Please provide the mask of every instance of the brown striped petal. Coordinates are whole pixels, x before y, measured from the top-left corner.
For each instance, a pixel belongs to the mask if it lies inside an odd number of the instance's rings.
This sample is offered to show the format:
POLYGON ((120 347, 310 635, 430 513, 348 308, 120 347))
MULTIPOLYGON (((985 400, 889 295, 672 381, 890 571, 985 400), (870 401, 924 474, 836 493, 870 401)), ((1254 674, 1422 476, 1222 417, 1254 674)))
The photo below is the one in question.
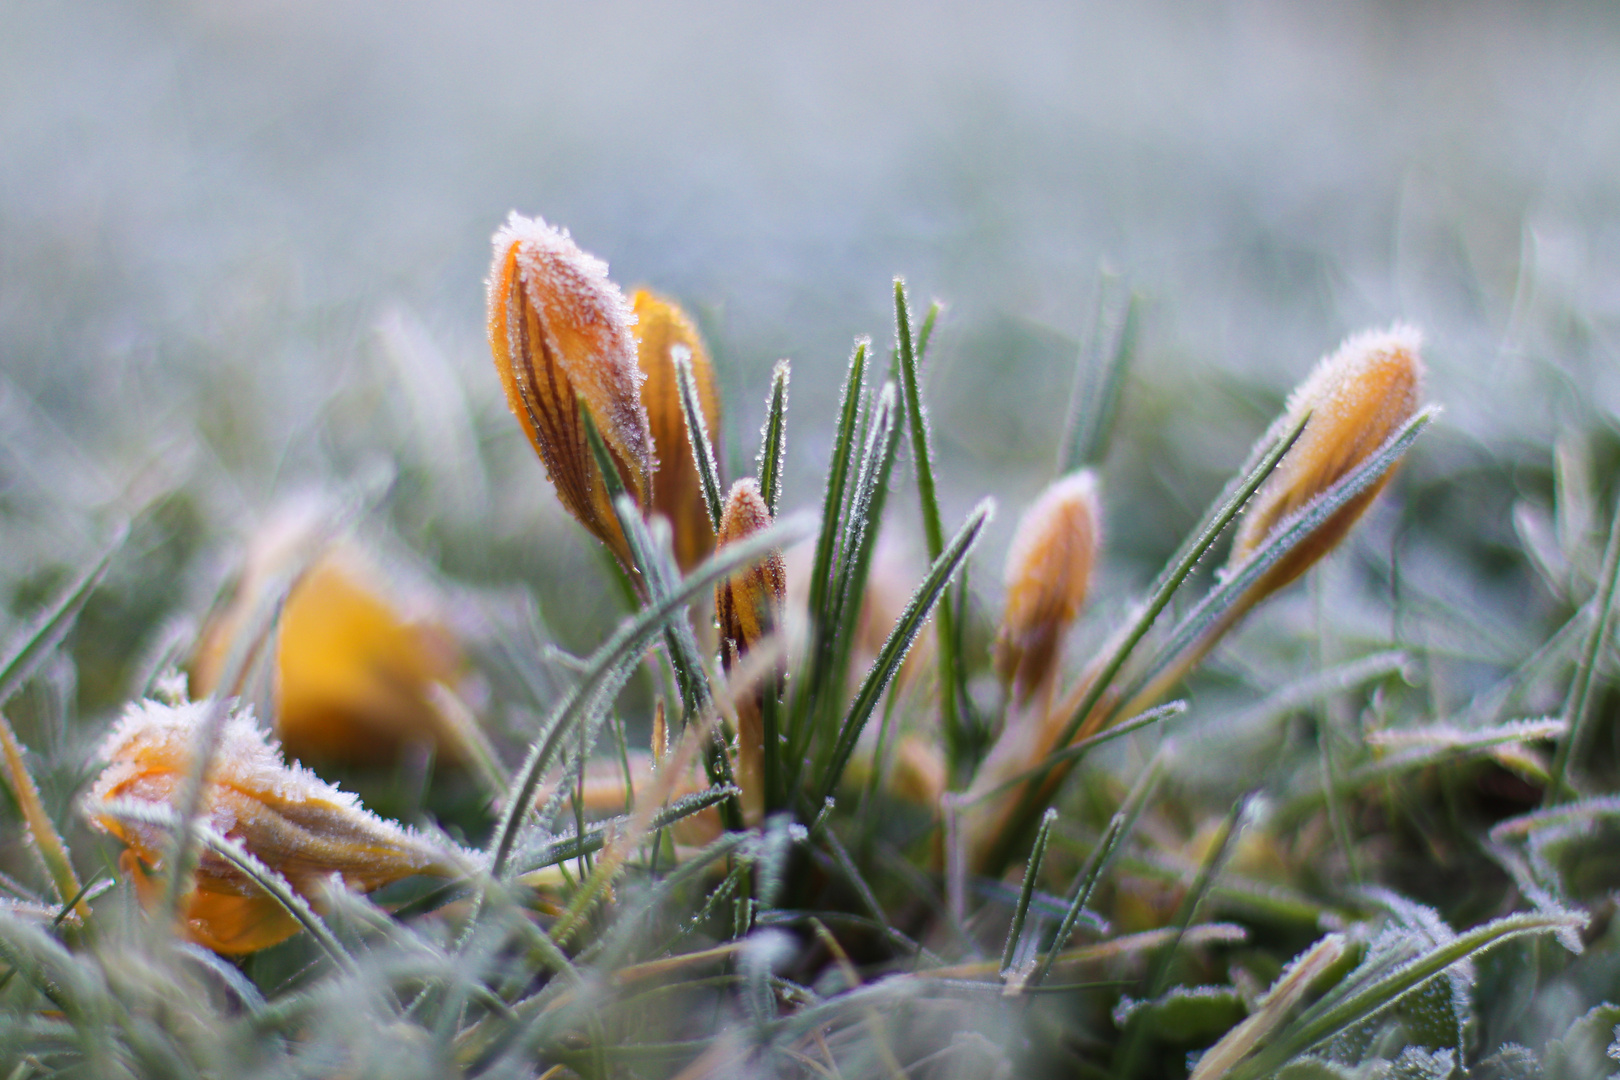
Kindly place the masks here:
POLYGON ((607 264, 583 252, 564 231, 514 213, 493 238, 494 259, 488 284, 489 338, 493 357, 511 408, 542 461, 563 505, 628 567, 632 561, 578 414, 581 399, 599 430, 626 489, 644 510, 649 505, 656 462, 647 414, 640 399, 641 374, 637 366, 632 311, 616 285, 607 278, 607 264))

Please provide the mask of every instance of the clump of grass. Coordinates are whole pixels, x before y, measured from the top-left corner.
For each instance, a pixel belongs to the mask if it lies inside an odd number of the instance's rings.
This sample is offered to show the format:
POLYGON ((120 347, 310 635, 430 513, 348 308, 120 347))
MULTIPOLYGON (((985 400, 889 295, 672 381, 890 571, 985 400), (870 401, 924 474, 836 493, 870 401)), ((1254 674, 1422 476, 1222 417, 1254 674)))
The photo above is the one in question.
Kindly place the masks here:
POLYGON ((291 1075, 628 1077, 865 1076, 1330 1077, 1600 1075, 1613 1043, 1605 838, 1620 814, 1591 746, 1608 682, 1618 541, 1570 528, 1555 559, 1568 620, 1457 708, 1440 711, 1415 683, 1444 656, 1404 639, 1326 661, 1318 624, 1233 643, 1242 620, 1334 555, 1431 426, 1413 333, 1353 336, 1309 378, 1136 600, 1095 603, 1106 564, 1108 458, 1142 316, 1133 299, 1107 312, 1075 375, 1059 478, 1030 511, 1009 556, 1005 612, 965 584, 995 507, 988 499, 955 522, 941 508, 938 451, 921 380, 939 309, 917 316, 897 280, 893 351, 854 344, 814 515, 782 513, 806 495, 786 490, 790 364, 775 367, 753 476, 733 477, 707 348, 677 304, 644 291, 627 302, 602 265, 545 223, 516 218, 497 235, 489 305, 490 349, 512 413, 625 601, 621 621, 580 657, 529 629, 455 641, 455 602, 424 614, 361 555, 342 512, 254 571, 180 647, 162 649, 98 761, 88 722, 41 701, 73 620, 121 551, 100 558, 23 629, 0 661, 0 706, 16 699, 30 725, 0 724, 6 779, 31 858, 0 879, 0 1065, 8 1075, 213 1075, 228 1069, 291 1075), (868 624, 895 583, 877 559, 880 533, 913 498, 928 557, 874 639, 868 624), (378 818, 332 784, 286 763, 253 722, 253 703, 292 749, 419 830, 378 818), (1252 672, 1242 709, 1197 726, 1220 691, 1225 648, 1252 672), (1302 650, 1317 661, 1304 676, 1267 678, 1265 658, 1302 650), (1210 581, 1198 568, 1235 532, 1228 564, 1210 581), (1223 754, 1231 779, 1200 784, 1198 765, 1223 754), (1566 686, 1558 716, 1526 710, 1566 686), (797 564, 806 580, 801 611, 787 579, 797 564), (188 656, 198 701, 170 661, 188 656))

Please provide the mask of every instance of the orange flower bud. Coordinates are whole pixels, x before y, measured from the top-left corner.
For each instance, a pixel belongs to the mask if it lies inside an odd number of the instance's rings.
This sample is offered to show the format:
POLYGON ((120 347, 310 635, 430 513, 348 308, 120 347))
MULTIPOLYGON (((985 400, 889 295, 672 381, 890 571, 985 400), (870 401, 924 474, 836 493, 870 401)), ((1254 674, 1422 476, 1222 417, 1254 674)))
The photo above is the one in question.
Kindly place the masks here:
POLYGON ((696 328, 677 305, 642 288, 633 295, 633 309, 637 319, 638 364, 646 379, 642 392, 654 442, 659 455, 650 510, 663 515, 671 523, 676 561, 683 573, 688 572, 714 551, 715 539, 682 410, 672 351, 676 346, 688 349, 703 419, 712 442, 717 442, 721 411, 712 366, 696 328))
MULTIPOLYGON (((722 639, 734 644, 737 656, 745 655, 753 645, 775 630, 785 598, 786 574, 781 554, 773 551, 763 562, 731 575, 716 586, 716 611, 722 639)), ((730 490, 723 511, 718 542, 721 547, 741 540, 768 527, 773 521, 754 479, 746 478, 736 482, 730 490)))
MULTIPOLYGON (((728 671, 736 660, 778 628, 786 592, 786 572, 781 554, 774 551, 760 563, 730 575, 716 586, 715 605, 720 631, 723 662, 728 671)), ((739 757, 737 775, 746 820, 757 820, 763 809, 763 766, 764 736, 760 701, 757 697, 737 702, 739 757)), ((773 521, 754 479, 746 478, 734 483, 724 506, 718 540, 720 548, 743 539, 769 526, 773 521)), ((766 686, 760 693, 776 693, 775 687, 766 686)))
MULTIPOLYGON (((235 841, 304 895, 314 894, 323 880, 337 873, 349 887, 366 891, 417 873, 452 871, 451 854, 422 836, 366 811, 354 796, 285 761, 245 709, 227 717, 203 803, 204 820, 215 831, 235 841)), ((93 823, 128 845, 121 862, 146 901, 157 887, 145 877, 147 868, 160 868, 169 851, 169 829, 108 813, 108 803, 126 800, 175 810, 188 773, 197 729, 214 706, 207 700, 174 706, 148 701, 131 705, 103 745, 100 756, 109 763, 90 789, 84 806, 93 823)), ((250 952, 274 944, 296 932, 298 924, 238 868, 206 848, 198 863, 194 892, 186 911, 186 932, 200 944, 224 953, 250 952)))
MULTIPOLYGON (((1368 331, 1350 337, 1294 391, 1272 434, 1290 429, 1307 412, 1311 413, 1303 431, 1243 514, 1228 566, 1236 567, 1263 546, 1278 525, 1309 504, 1372 455, 1416 413, 1424 370, 1420 357, 1421 335, 1414 327, 1397 326, 1387 331, 1368 331)), ((1393 468, 1350 501, 1284 557, 1253 586, 1244 608, 1297 579, 1342 539, 1393 474, 1393 468)))
POLYGON ((583 252, 565 232, 514 213, 493 238, 494 259, 488 284, 489 340, 510 407, 542 461, 563 505, 628 567, 632 561, 578 414, 581 398, 599 430, 626 489, 643 509, 649 505, 655 461, 647 413, 641 402, 633 314, 617 286, 607 278, 607 264, 583 252))
POLYGON ((1004 682, 1010 685, 1019 704, 1025 703, 1055 675, 1063 640, 1084 604, 1099 546, 1099 513, 1094 475, 1086 469, 1051 484, 1022 517, 1008 552, 1006 567, 1007 603, 995 644, 996 667, 1004 682))
MULTIPOLYGON (((466 670, 458 643, 425 597, 408 599, 397 583, 387 581, 354 544, 339 541, 320 553, 288 591, 275 638, 274 729, 287 753, 297 759, 381 765, 395 760, 406 746, 432 746, 440 759, 466 765, 479 756, 482 734, 445 704, 466 670)), ((234 599, 205 626, 192 665, 192 690, 199 696, 215 695, 234 641, 269 590, 310 540, 313 525, 307 516, 292 515, 273 523, 256 537, 234 599)))

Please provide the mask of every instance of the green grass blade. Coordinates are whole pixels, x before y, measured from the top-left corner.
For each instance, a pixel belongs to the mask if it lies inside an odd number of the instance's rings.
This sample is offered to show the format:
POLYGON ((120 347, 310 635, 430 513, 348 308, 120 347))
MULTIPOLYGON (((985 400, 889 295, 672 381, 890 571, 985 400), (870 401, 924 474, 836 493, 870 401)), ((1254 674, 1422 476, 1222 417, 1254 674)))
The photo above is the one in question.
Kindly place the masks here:
MULTIPOLYGON (((925 538, 930 559, 939 560, 945 545, 930 448, 927 415, 921 403, 918 374, 918 358, 914 349, 910 315, 903 278, 896 278, 894 285, 896 332, 904 407, 910 426, 912 452, 925 538)), ((946 748, 947 776, 954 776, 963 751, 964 735, 957 699, 962 687, 953 605, 950 596, 941 597, 938 624, 942 729, 946 748)))
MULTIPOLYGON (((1308 414, 1287 429, 1263 439, 1237 477, 1215 501, 1154 582, 1147 599, 1130 622, 1115 637, 1088 689, 1053 746, 1067 748, 1147 633, 1201 559, 1269 475, 1298 438, 1308 420, 1308 414)), ((1038 787, 1032 783, 1009 818, 995 849, 1010 857, 1040 809, 1038 787)), ((1042 776, 1063 763, 1050 757, 1038 767, 1042 776)), ((994 875, 1006 866, 1004 861, 986 868, 994 875)))
POLYGON ((677 344, 672 351, 681 408, 712 527, 718 532, 723 508, 723 498, 715 454, 698 399, 698 393, 692 368, 690 348, 677 344))
POLYGON ((499 877, 506 872, 519 827, 544 771, 573 724, 598 697, 622 684, 648 644, 662 633, 666 623, 683 615, 686 605, 723 578, 762 559, 773 549, 788 546, 811 533, 811 522, 805 515, 793 515, 754 535, 720 549, 667 594, 625 621, 589 659, 586 673, 555 708, 552 719, 543 726, 544 734, 532 743, 490 843, 492 876, 499 877))
POLYGON ((0 661, 0 705, 5 704, 37 669, 39 664, 54 651, 71 629, 77 616, 104 576, 114 556, 121 548, 130 533, 127 525, 120 525, 103 551, 85 572, 8 644, 0 661))
POLYGON ((1029 908, 1034 896, 1052 827, 1057 817, 1056 808, 1049 808, 1043 816, 1033 844, 1001 959, 1000 969, 1004 975, 1012 969, 1029 908))
POLYGON ((1164 774, 1162 750, 1143 770, 1118 810, 1111 819, 1102 837, 1077 876, 1065 915, 1061 921, 1047 953, 1025 984, 1032 988, 1039 987, 1049 974, 1055 961, 1062 952, 1096 890, 1098 884, 1114 860, 1164 774))
POLYGON ((824 611, 834 585, 834 557, 842 525, 841 516, 850 466, 856 450, 869 343, 864 340, 857 343, 850 361, 843 390, 839 424, 836 432, 823 503, 821 527, 810 586, 810 611, 824 611))
POLYGON ((1122 701, 1129 701, 1203 637, 1276 563, 1309 537, 1353 499, 1381 479, 1397 463, 1437 413, 1428 408, 1412 418, 1374 454, 1366 459, 1305 507, 1273 530, 1269 540, 1202 600, 1172 632, 1122 701))
MULTIPOLYGON (((526 862, 519 875, 531 873, 602 849, 609 833, 626 828, 631 822, 630 815, 622 815, 597 824, 580 834, 557 838, 544 848, 533 861, 526 862)), ((653 815, 648 831, 666 828, 721 802, 736 794, 736 788, 713 787, 680 797, 653 815)))
POLYGON ((823 700, 830 681, 830 650, 837 629, 825 615, 834 596, 837 546, 843 529, 843 509, 850 468, 857 445, 869 344, 865 339, 858 342, 852 355, 844 383, 840 414, 824 494, 821 522, 809 587, 810 638, 805 674, 795 692, 788 716, 788 757, 787 788, 796 788, 803 759, 813 733, 813 709, 823 700))
POLYGON ((840 729, 813 805, 819 805, 833 795, 861 732, 927 618, 942 596, 950 580, 973 546, 993 510, 993 500, 985 499, 970 515, 949 546, 934 563, 929 573, 914 593, 878 655, 840 729))
POLYGON ((197 838, 207 792, 207 783, 225 724, 244 679, 262 653, 270 650, 288 595, 319 552, 324 536, 310 541, 291 558, 287 567, 268 587, 233 640, 208 710, 191 742, 191 760, 178 794, 179 824, 172 830, 173 846, 168 860, 169 872, 162 909, 172 919, 180 917, 183 899, 190 890, 195 864, 197 838))
MULTIPOLYGON (((829 660, 830 688, 846 686, 846 679, 888 491, 888 483, 897 457, 901 426, 897 415, 898 403, 894 383, 887 383, 881 393, 872 418, 846 521, 846 533, 840 545, 839 577, 829 621, 836 627, 829 660)), ((826 693, 824 717, 830 722, 842 702, 840 693, 826 693)))
POLYGON ((1116 416, 1124 379, 1135 352, 1140 312, 1139 297, 1127 292, 1122 302, 1117 295, 1121 284, 1114 275, 1104 275, 1100 286, 1094 323, 1088 343, 1079 352, 1065 433, 1058 454, 1059 476, 1088 465, 1099 465, 1105 459, 1116 416))
POLYGON ((932 300, 925 314, 923 321, 917 332, 915 350, 917 367, 920 372, 926 365, 928 349, 939 317, 943 309, 939 300, 932 300))
POLYGON ((762 441, 757 460, 757 475, 761 494, 773 519, 779 513, 786 438, 786 419, 791 368, 790 362, 784 358, 775 365, 767 405, 767 417, 762 433, 762 441))
POLYGON ((1254 1056, 1227 1074, 1228 1080, 1254 1080, 1268 1076, 1294 1058, 1392 1006, 1444 972, 1448 968, 1507 941, 1531 934, 1552 933, 1584 923, 1584 917, 1565 914, 1520 913, 1502 918, 1475 928, 1397 968, 1387 975, 1341 998, 1330 995, 1307 1011, 1254 1056))
POLYGON ((1593 691, 1601 658, 1607 653, 1613 626, 1613 613, 1620 576, 1620 507, 1616 508, 1612 521, 1594 604, 1593 623, 1564 705, 1563 714, 1568 730, 1557 746, 1543 798, 1543 805, 1552 805, 1568 798, 1571 793, 1567 783, 1568 765, 1574 753, 1586 744, 1593 717, 1593 691))

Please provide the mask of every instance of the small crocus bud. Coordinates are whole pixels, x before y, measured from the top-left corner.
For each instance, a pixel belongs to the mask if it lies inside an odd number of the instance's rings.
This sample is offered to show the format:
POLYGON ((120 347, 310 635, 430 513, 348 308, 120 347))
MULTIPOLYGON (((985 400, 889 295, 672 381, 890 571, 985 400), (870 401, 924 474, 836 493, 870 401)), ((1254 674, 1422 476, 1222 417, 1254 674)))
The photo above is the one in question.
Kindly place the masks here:
MULTIPOLYGON (((727 669, 779 626, 786 592, 786 573, 781 553, 773 551, 760 563, 730 575, 716 586, 715 606, 720 632, 723 661, 727 669)), ((763 760, 764 744, 760 701, 757 696, 737 702, 739 758, 737 779, 743 793, 744 818, 756 821, 763 810, 763 760)), ((719 547, 739 541, 769 526, 773 520, 754 480, 749 477, 735 482, 725 502, 718 538, 719 547)), ((764 687, 760 693, 775 693, 775 687, 764 687)))
POLYGON ((664 516, 671 524, 675 558, 682 572, 688 572, 714 551, 715 535, 709 517, 680 400, 673 351, 683 347, 689 355, 703 420, 712 441, 716 441, 720 420, 719 400, 711 363, 695 326, 677 305, 644 289, 636 291, 632 300, 639 346, 638 364, 646 379, 642 393, 659 458, 653 486, 651 510, 664 516))
MULTIPOLYGON (((318 896, 323 882, 336 873, 348 887, 367 891, 415 874, 453 871, 453 854, 420 835, 366 811, 354 797, 295 765, 290 767, 245 710, 239 709, 226 718, 203 802, 204 822, 216 832, 236 842, 305 896, 318 896)), ((130 705, 99 753, 108 764, 86 796, 85 809, 93 823, 128 845, 121 862, 146 900, 157 889, 146 872, 161 869, 171 842, 168 828, 117 814, 117 803, 130 802, 178 812, 197 731, 215 705, 208 701, 169 705, 149 701, 130 705)), ((186 932, 198 943, 224 953, 251 952, 279 942, 298 930, 298 924, 248 876, 214 851, 204 849, 198 862, 194 890, 185 913, 186 932)))
POLYGON ((1084 605, 1099 547, 1099 513, 1094 475, 1086 469, 1054 482, 1025 513, 1014 536, 1006 562, 1007 605, 995 644, 996 668, 1021 706, 1052 681, 1064 638, 1084 605))
POLYGON ((493 238, 494 260, 488 282, 489 337, 492 353, 510 406, 542 461, 563 505, 628 567, 632 560, 578 413, 582 400, 612 456, 626 490, 642 508, 648 507, 656 463, 647 413, 642 405, 633 313, 617 286, 607 278, 607 264, 583 252, 563 231, 514 213, 493 238))
MULTIPOLYGON (((486 754, 481 733, 453 703, 467 668, 461 649, 426 590, 413 590, 384 574, 354 542, 340 541, 323 546, 289 589, 274 636, 273 729, 287 753, 298 760, 381 766, 396 761, 407 748, 430 747, 440 760, 459 765, 477 764, 486 754)), ((232 601, 217 612, 204 627, 191 668, 193 691, 199 696, 218 695, 228 656, 269 592, 317 540, 319 507, 295 508, 271 522, 255 537, 232 601)))
MULTIPOLYGON (((1396 326, 1387 331, 1368 331, 1350 337, 1294 391, 1272 434, 1290 430, 1307 413, 1311 414, 1302 432, 1246 510, 1235 538, 1229 565, 1235 568, 1264 545, 1278 525, 1300 511, 1373 454, 1413 416, 1418 407, 1424 368, 1420 359, 1421 335, 1414 327, 1396 326)), ((1295 580, 1341 541, 1393 474, 1393 468, 1350 501, 1289 552, 1251 588, 1245 608, 1295 580)))

